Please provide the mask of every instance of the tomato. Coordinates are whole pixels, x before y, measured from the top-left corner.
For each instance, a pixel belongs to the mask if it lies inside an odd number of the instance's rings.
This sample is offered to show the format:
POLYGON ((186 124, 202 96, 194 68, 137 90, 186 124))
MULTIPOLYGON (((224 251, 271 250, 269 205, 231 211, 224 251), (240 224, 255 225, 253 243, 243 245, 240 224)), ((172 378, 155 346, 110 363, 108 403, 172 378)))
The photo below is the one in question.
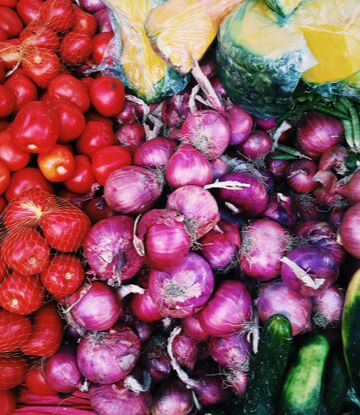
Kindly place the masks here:
POLYGON ((53 396, 57 395, 57 392, 49 386, 45 379, 43 370, 41 366, 33 366, 27 373, 25 379, 25 384, 29 391, 33 394, 39 396, 53 396))
POLYGON ((0 0, 0 6, 3 6, 12 8, 16 7, 17 3, 17 0, 0 0))
POLYGON ((6 76, 6 72, 4 64, 1 61, 0 64, 0 84, 4 82, 6 76))
POLYGON ((115 144, 116 140, 115 134, 112 128, 111 124, 104 122, 100 120, 89 120, 86 125, 85 129, 83 133, 77 141, 76 146, 79 153, 87 155, 91 157, 95 152, 105 147, 115 144))
POLYGON ((44 299, 44 289, 38 277, 34 276, 26 276, 14 273, 13 273, 5 279, 0 285, 0 305, 6 310, 15 314, 23 315, 27 315, 32 313, 40 307, 44 299))
POLYGON ((100 64, 104 56, 107 46, 111 40, 114 36, 113 32, 103 32, 98 34, 93 37, 93 45, 92 58, 95 64, 98 65, 100 64))
POLYGON ((15 144, 22 150, 31 153, 47 153, 54 147, 58 139, 60 132, 60 122, 58 116, 41 101, 35 101, 27 104, 18 112, 12 125, 15 144))
POLYGON ((72 102, 66 98, 59 98, 53 101, 49 101, 52 106, 53 110, 58 114, 60 121, 60 126, 59 143, 66 143, 71 141, 77 138, 81 135, 85 128, 85 118, 79 107, 72 102))
POLYGON ((0 194, 2 194, 5 192, 9 185, 10 181, 10 171, 5 162, 1 161, 0 162, 0 194))
POLYGON ((11 9, 7 7, 0 6, 0 29, 4 30, 9 38, 13 38, 19 36, 19 35, 23 29, 23 24, 16 12, 11 9))
POLYGON ((64 327, 62 319, 59 314, 57 307, 54 303, 48 303, 36 311, 34 318, 34 326, 28 342, 21 347, 21 351, 25 354, 32 356, 49 357, 56 353, 60 347, 63 336, 64 327))
POLYGON ((63 62, 70 65, 79 65, 84 63, 90 56, 92 52, 92 43, 91 34, 84 32, 76 32, 72 31, 67 33, 62 40, 60 48, 60 55, 63 62))
POLYGON ((8 40, 8 37, 6 33, 3 29, 0 29, 0 42, 2 42, 8 40))
MULTIPOLYGON (((1 214, 4 210, 7 204, 7 203, 4 197, 1 196, 0 199, 0 212, 1 214)), ((2 268, 1 263, 3 262, 0 258, 0 282, 2 279, 2 268)))
POLYGON ((15 107, 15 96, 11 89, 10 89, 6 86, 0 84, 0 118, 4 118, 8 116, 14 111, 15 107))
POLYGON ((19 0, 18 4, 17 2, 16 10, 18 14, 26 26, 27 25, 28 25, 35 19, 39 16, 40 10, 43 4, 43 0, 19 0))
POLYGON ((122 110, 124 106, 125 100, 125 92, 124 87, 121 81, 114 77, 108 76, 104 76, 99 78, 98 78, 91 84, 90 89, 90 98, 91 102, 97 111, 102 115, 106 117, 113 117, 119 114, 122 110))
POLYGON ((7 391, 0 391, 0 405, 2 409, 3 415, 13 415, 16 407, 16 399, 15 394, 14 392, 10 390, 5 390, 7 391))
POLYGON ((118 146, 110 146, 99 150, 93 154, 92 161, 93 170, 95 177, 97 181, 100 185, 105 185, 106 180, 110 173, 122 167, 127 166, 132 164, 132 157, 130 151, 125 148, 118 146))
POLYGON ((5 310, 0 310, 0 353, 9 352, 13 352, 20 348, 28 339, 30 335, 32 329, 32 325, 30 321, 27 317, 21 315, 17 315, 9 312, 5 310))
POLYGON ((19 357, 3 355, 0 358, 0 374, 1 372, 0 381, 0 390, 7 390, 19 385, 23 382, 27 369, 25 361, 22 357, 19 357))
POLYGON ((60 97, 67 98, 80 108, 83 113, 87 112, 90 106, 90 99, 87 90, 80 80, 79 82, 74 76, 67 74, 57 76, 50 84, 48 90, 49 99, 53 100, 60 97))
POLYGON ((75 172, 71 178, 64 182, 64 186, 71 192, 78 194, 82 194, 90 192, 92 187, 95 182, 95 177, 93 173, 90 159, 84 155, 75 156, 75 172))
POLYGON ((30 154, 22 151, 14 144, 13 139, 13 133, 9 130, 5 130, 0 132, 0 160, 5 163, 10 171, 16 171, 21 169, 25 167, 29 163, 30 159, 30 154))
POLYGON ((57 32, 65 32, 69 30, 72 26, 74 21, 74 13, 72 7, 72 0, 49 0, 44 3, 41 9, 36 23, 41 26, 45 25, 51 28, 57 32))
POLYGON ((93 224, 98 222, 99 221, 110 217, 114 215, 114 212, 107 206, 105 201, 103 197, 99 196, 93 199, 87 203, 84 209, 85 212, 89 217, 93 224))
POLYGON ((96 32, 97 28, 97 21, 95 17, 91 14, 85 12, 79 7, 75 6, 73 7, 74 13, 74 23, 72 29, 73 31, 78 32, 82 32, 90 34, 92 36, 94 36, 96 32))
POLYGON ((10 180, 10 184, 7 189, 5 193, 5 199, 9 202, 17 196, 24 192, 35 188, 43 190, 48 192, 53 193, 54 190, 52 184, 48 182, 37 168, 26 167, 12 174, 10 180))
POLYGON ((25 71, 26 75, 34 81, 36 85, 43 89, 48 87, 51 81, 59 75, 60 69, 60 62, 58 57, 56 53, 50 50, 43 48, 34 47, 30 47, 25 50, 24 59, 22 63, 22 66, 25 71))
POLYGON ((4 131, 5 130, 9 127, 9 122, 6 120, 0 120, 0 132, 4 131))
POLYGON ((10 39, 12 40, 5 41, 0 43, 0 59, 7 70, 13 69, 18 63, 21 59, 21 52, 20 43, 21 45, 20 39, 10 39))
POLYGON ((17 112, 24 106, 28 103, 32 101, 36 101, 38 98, 38 93, 36 85, 26 76, 21 74, 11 78, 6 81, 4 85, 12 91, 15 97, 15 111, 17 112))
POLYGON ((12 229, 4 238, 1 248, 1 255, 8 267, 19 274, 28 276, 37 274, 43 271, 48 266, 50 258, 50 250, 49 246, 41 235, 34 229, 19 226, 12 229))
POLYGON ((89 219, 86 214, 69 203, 65 201, 60 208, 46 215, 41 218, 41 227, 45 238, 52 248, 56 249, 62 252, 69 253, 78 250, 82 245, 91 225, 89 219))
POLYGON ((70 178, 73 174, 75 170, 75 164, 74 157, 71 151, 62 145, 56 145, 47 153, 38 155, 38 166, 40 170, 44 176, 48 181, 57 183, 62 182, 70 178))
POLYGON ((55 51, 58 50, 60 42, 59 43, 59 38, 56 32, 52 29, 47 27, 43 27, 39 29, 34 29, 30 26, 23 30, 20 36, 21 41, 24 48, 27 48, 32 46, 39 47, 55 51))
POLYGON ((48 292, 56 297, 60 297, 69 295, 75 292, 80 286, 85 278, 85 274, 80 260, 75 255, 56 255, 52 261, 49 267, 41 273, 40 277, 44 286, 48 292))

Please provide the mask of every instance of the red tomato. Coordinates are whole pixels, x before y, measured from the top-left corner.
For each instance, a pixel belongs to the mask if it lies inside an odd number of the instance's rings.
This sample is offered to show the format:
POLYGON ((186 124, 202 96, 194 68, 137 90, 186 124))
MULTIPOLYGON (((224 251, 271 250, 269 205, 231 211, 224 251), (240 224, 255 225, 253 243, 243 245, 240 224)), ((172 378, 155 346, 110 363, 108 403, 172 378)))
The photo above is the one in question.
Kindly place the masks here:
POLYGON ((7 70, 13 69, 18 63, 21 59, 21 50, 20 43, 21 45, 20 39, 10 39, 12 40, 5 41, 0 43, 0 59, 4 65, 7 70))
POLYGON ((27 48, 32 46, 39 47, 55 51, 58 50, 60 42, 59 43, 59 38, 56 32, 52 29, 47 27, 43 27, 39 29, 35 29, 30 26, 23 30, 20 36, 21 41, 24 48, 27 48))
POLYGON ((40 170, 44 176, 48 181, 57 183, 62 182, 70 178, 73 174, 75 170, 75 164, 74 157, 71 151, 62 145, 56 145, 47 153, 38 155, 38 165, 40 170))
POLYGON ((10 171, 5 162, 1 161, 0 162, 0 194, 2 194, 5 192, 9 185, 10 181, 10 171))
POLYGON ((67 33, 62 40, 60 48, 60 55, 64 63, 71 65, 79 65, 84 63, 90 56, 92 52, 92 42, 91 35, 88 33, 70 31, 72 32, 67 33))
POLYGON ((18 76, 26 76, 26 74, 23 68, 21 67, 17 67, 19 68, 15 69, 7 79, 12 79, 18 76))
MULTIPOLYGON (((0 199, 0 212, 1 214, 4 210, 7 204, 7 203, 4 197, 1 196, 0 199)), ((2 279, 2 268, 1 263, 4 261, 0 259, 0 282, 2 279)))
POLYGON ((16 399, 15 394, 14 392, 10 390, 5 390, 7 391, 0 391, 0 404, 2 409, 3 415, 13 415, 16 407, 16 399))
POLYGON ((27 315, 32 313, 40 307, 44 299, 44 289, 38 277, 34 276, 25 276, 13 273, 4 280, 0 285, 0 305, 6 310, 15 314, 23 315, 27 315))
POLYGON ((80 260, 75 255, 59 255, 54 257, 49 267, 41 273, 40 278, 45 288, 48 292, 56 297, 60 297, 69 295, 75 292, 80 286, 85 278, 85 274, 80 260))
POLYGON ((107 206, 105 201, 103 197, 99 196, 100 197, 96 197, 87 203, 84 209, 85 212, 89 217, 93 224, 98 222, 99 221, 110 217, 114 215, 114 212, 107 206))
POLYGON ((2 42, 8 40, 8 37, 6 33, 3 29, 0 29, 0 41, 2 42))
POLYGON ((18 75, 7 80, 4 85, 10 89, 13 93, 15 97, 15 111, 18 112, 23 106, 32 101, 36 101, 38 98, 38 94, 36 85, 25 75, 18 75))
POLYGON ((69 30, 72 26, 74 21, 74 13, 72 7, 72 0, 47 0, 41 8, 38 18, 36 22, 39 26, 46 26, 51 28, 57 32, 65 32, 69 30))
POLYGON ((26 343, 30 335, 32 328, 31 322, 27 317, 11 313, 5 310, 0 310, 0 353, 9 352, 13 352, 20 348, 24 343, 26 343))
POLYGON ((5 79, 6 76, 6 72, 4 64, 1 61, 0 63, 0 83, 3 83, 5 79))
POLYGON ((74 13, 74 23, 72 29, 73 31, 78 32, 82 32, 90 34, 92 36, 94 36, 96 32, 97 28, 97 21, 95 17, 91 14, 85 12, 79 7, 75 6, 73 7, 74 13))
POLYGON ((111 40, 114 36, 113 32, 103 32, 98 34, 93 37, 93 47, 92 58, 95 64, 100 64, 104 56, 106 49, 107 46, 111 40))
POLYGON ((54 303, 48 303, 36 311, 34 318, 34 325, 33 330, 27 343, 21 347, 21 351, 25 354, 32 356, 50 357, 57 352, 61 345, 64 330, 62 318, 60 316, 57 307, 54 303))
POLYGON ((11 389, 21 384, 24 380, 27 368, 26 365, 25 360, 21 357, 2 355, 0 358, 0 374, 1 372, 0 381, 0 389, 2 391, 11 389))
POLYGON ((43 0, 19 0, 18 4, 17 2, 16 10, 18 14, 21 18, 25 25, 29 25, 34 19, 38 17, 41 8, 43 4, 43 0))
POLYGON ((122 167, 132 164, 132 157, 130 151, 125 148, 118 146, 110 146, 99 150, 93 154, 92 161, 93 170, 95 177, 97 181, 100 185, 105 185, 106 180, 110 173, 122 167))
POLYGON ((51 100, 55 99, 60 97, 67 98, 80 108, 83 113, 87 112, 90 106, 90 99, 87 90, 81 81, 80 81, 73 76, 68 74, 63 74, 55 78, 50 84, 48 90, 48 95, 51 100))
POLYGON ((89 219, 86 214, 69 203, 65 201, 60 208, 46 215, 41 218, 41 226, 44 236, 51 247, 65 253, 73 252, 79 249, 82 245, 91 225, 89 219))
POLYGON ((5 194, 5 199, 9 202, 17 196, 21 194, 26 191, 33 189, 40 189, 48 192, 53 193, 54 190, 52 184, 48 182, 37 168, 26 167, 12 174, 10 180, 10 184, 5 194))
POLYGON ((94 78, 88 77, 85 77, 81 78, 81 81, 86 88, 88 91, 89 89, 91 84, 94 80, 94 78))
POLYGON ((41 101, 35 101, 27 104, 18 112, 12 125, 15 144, 22 150, 31 153, 47 153, 54 147, 58 139, 60 131, 60 122, 58 116, 41 101))
POLYGON ((0 10, 0 29, 4 30, 9 38, 13 38, 19 36, 19 35, 23 29, 23 24, 16 12, 11 9, 7 7, 2 7, 1 5, 0 10))
POLYGON ((33 366, 27 373, 25 379, 25 384, 29 391, 33 394, 39 396, 53 396, 57 395, 57 392, 49 386, 45 379, 43 370, 41 366, 33 366))
POLYGON ((41 272, 48 266, 50 258, 50 250, 49 246, 41 235, 36 230, 29 228, 16 227, 5 236, 1 248, 1 255, 8 267, 19 274, 28 276, 37 274, 41 272))
POLYGON ((50 101, 53 109, 58 114, 60 121, 60 128, 59 143, 66 143, 71 141, 77 138, 81 135, 85 128, 85 118, 79 107, 72 102, 66 98, 59 98, 53 101, 50 101))
POLYGON ((25 167, 29 163, 30 159, 30 154, 22 151, 14 144, 13 135, 11 130, 0 131, 0 160, 4 162, 7 166, 10 171, 16 171, 21 169, 25 167))
POLYGON ((122 110, 124 106, 125 100, 125 92, 124 87, 121 81, 114 77, 105 76, 96 79, 91 85, 90 88, 90 98, 91 102, 97 111, 102 115, 106 117, 113 117, 119 114, 122 110))
POLYGON ((0 132, 1 132, 7 129, 9 125, 9 122, 6 120, 0 120, 0 132))
POLYGON ((13 92, 6 86, 0 84, 0 118, 4 118, 8 116, 14 111, 15 107, 15 97, 13 92))
POLYGON ((30 47, 26 49, 22 66, 25 71, 26 75, 30 77, 34 81, 37 86, 44 89, 48 87, 51 81, 57 77, 60 71, 60 62, 58 57, 56 53, 50 50, 43 48, 34 47, 30 47))
POLYGON ((16 7, 17 3, 17 0, 0 0, 0 6, 3 6, 12 8, 16 7))
POLYGON ((76 146, 79 153, 87 155, 91 157, 95 152, 105 147, 115 144, 116 140, 115 134, 110 124, 99 120, 91 120, 87 122, 85 129, 83 133, 77 141, 76 146))
POLYGON ((95 182, 95 178, 92 169, 91 161, 87 156, 83 155, 75 156, 75 171, 72 177, 64 182, 64 186, 71 192, 78 194, 82 194, 90 192, 92 186, 95 182))

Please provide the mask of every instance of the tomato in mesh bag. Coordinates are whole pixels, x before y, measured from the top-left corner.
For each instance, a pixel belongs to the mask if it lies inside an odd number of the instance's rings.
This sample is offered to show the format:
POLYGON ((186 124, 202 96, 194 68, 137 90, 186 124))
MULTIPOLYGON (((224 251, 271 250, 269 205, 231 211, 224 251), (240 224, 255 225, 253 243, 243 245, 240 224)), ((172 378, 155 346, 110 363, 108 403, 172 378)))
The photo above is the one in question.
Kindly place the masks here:
POLYGON ((13 352, 20 348, 28 339, 30 335, 32 328, 31 322, 27 317, 11 313, 5 310, 0 310, 0 353, 9 352, 13 352))
POLYGON ((89 58, 92 53, 92 39, 90 34, 85 32, 78 32, 72 31, 67 33, 62 40, 60 48, 60 55, 63 62, 69 65, 79 65, 86 62, 85 61, 89 58))
POLYGON ((0 355, 0 390, 7 390, 19 385, 23 382, 27 369, 25 361, 23 357, 18 357, 6 355, 0 355))
POLYGON ((6 391, 0 391, 0 397, 1 407, 3 412, 1 413, 4 415, 13 415, 14 411, 15 411, 16 403, 15 393, 12 391, 8 390, 6 391))
POLYGON ((39 27, 46 26, 51 28, 57 32, 65 32, 71 28, 74 22, 74 14, 72 6, 72 0, 47 0, 43 5, 40 10, 39 14, 36 20, 33 21, 31 25, 35 27, 39 27))
POLYGON ((53 396, 57 395, 57 392, 49 386, 45 379, 44 371, 39 361, 38 365, 34 366, 27 372, 25 380, 25 384, 29 391, 31 393, 38 396, 53 396))
POLYGON ((57 33, 53 29, 46 27, 41 28, 37 29, 33 29, 30 25, 29 27, 25 28, 20 35, 20 39, 21 39, 23 47, 25 48, 33 46, 35 47, 39 47, 55 51, 59 49, 60 42, 57 33))

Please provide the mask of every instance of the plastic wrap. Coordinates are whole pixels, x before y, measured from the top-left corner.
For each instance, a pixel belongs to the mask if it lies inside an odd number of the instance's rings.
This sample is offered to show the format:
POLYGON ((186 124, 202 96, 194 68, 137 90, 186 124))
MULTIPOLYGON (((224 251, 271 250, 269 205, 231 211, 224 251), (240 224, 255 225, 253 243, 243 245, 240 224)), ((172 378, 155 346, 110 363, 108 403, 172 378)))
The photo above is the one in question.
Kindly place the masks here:
POLYGON ((265 0, 268 6, 274 11, 282 17, 286 17, 293 13, 297 7, 298 7, 302 0, 265 0))

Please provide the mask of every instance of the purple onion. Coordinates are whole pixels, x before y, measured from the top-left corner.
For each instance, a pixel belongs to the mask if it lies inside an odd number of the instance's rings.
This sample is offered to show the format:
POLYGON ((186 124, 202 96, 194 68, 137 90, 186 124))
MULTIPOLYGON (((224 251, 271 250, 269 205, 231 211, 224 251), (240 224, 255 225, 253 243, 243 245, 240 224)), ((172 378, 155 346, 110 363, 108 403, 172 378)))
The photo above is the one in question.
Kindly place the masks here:
POLYGON ((113 30, 110 17, 109 12, 107 8, 103 8, 99 10, 94 14, 98 24, 98 31, 101 32, 112 32, 113 30))
POLYGON ((150 339, 148 343, 144 346, 142 359, 145 370, 150 374, 152 381, 156 383, 160 382, 165 379, 169 376, 172 370, 170 358, 167 352, 167 339, 160 335, 153 335, 150 339))
POLYGON ((327 219, 329 223, 333 228, 337 230, 340 226, 344 215, 347 209, 346 207, 334 207, 329 213, 327 219))
POLYGON ((226 98, 227 96, 227 94, 219 78, 215 77, 216 78, 211 79, 211 84, 216 94, 219 98, 226 98))
POLYGON ((138 337, 132 330, 127 327, 116 327, 106 332, 88 332, 81 340, 78 346, 77 362, 80 370, 84 377, 95 383, 102 384, 108 384, 115 383, 126 378, 130 371, 134 368, 140 354, 141 345, 138 337))
POLYGON ((135 330, 139 337, 141 342, 143 343, 146 341, 148 341, 151 336, 153 331, 153 327, 151 324, 144 321, 136 321, 134 325, 135 330))
POLYGON ((218 375, 208 374, 210 375, 205 374, 200 377, 196 377, 196 384, 193 388, 196 394, 198 400, 200 404, 206 407, 208 406, 221 405, 229 401, 231 394, 230 390, 224 387, 224 381, 222 377, 218 375))
POLYGON ((310 220, 319 220, 323 217, 323 212, 319 208, 315 202, 315 199, 311 196, 307 194, 301 194, 296 196, 294 200, 299 216, 300 215, 301 219, 305 221, 310 220))
POLYGON ((191 337, 199 341, 204 341, 208 340, 209 336, 202 328, 199 321, 199 316, 198 314, 194 314, 184 318, 181 321, 182 327, 185 333, 191 337))
POLYGON ((189 105, 190 91, 187 90, 168 98, 163 102, 162 109, 162 119, 165 124, 169 127, 175 129, 180 129, 184 121, 191 113, 190 107, 189 105))
POLYGON ((240 144, 238 148, 242 155, 249 159, 254 160, 260 157, 266 156, 271 150, 273 142, 269 136, 265 131, 257 130, 252 133, 240 144))
POLYGON ((183 333, 179 333, 174 339, 172 344, 173 350, 174 355, 177 361, 180 365, 185 367, 190 370, 193 370, 195 364, 199 358, 200 354, 200 349, 199 344, 196 340, 189 336, 183 333))
POLYGON ((238 333, 234 333, 229 335, 221 337, 211 337, 208 350, 210 355, 220 366, 229 367, 240 370, 248 370, 250 357, 252 348, 246 337, 238 333))
POLYGON ((215 180, 218 179, 229 172, 229 168, 225 161, 221 158, 217 158, 211 162, 213 173, 213 177, 215 180))
POLYGON ((281 180, 285 179, 287 170, 290 163, 288 160, 279 160, 270 158, 266 163, 268 171, 270 171, 275 178, 281 180))
POLYGON ((341 175, 345 175, 347 169, 346 165, 346 161, 349 155, 349 151, 344 147, 340 145, 337 145, 330 148, 324 152, 321 156, 319 163, 319 170, 334 170, 337 174, 341 175))
POLYGON ((150 295, 162 314, 167 317, 182 318, 197 312, 204 306, 211 296, 214 286, 214 277, 211 269, 208 263, 201 257, 193 253, 189 253, 177 266, 169 269, 165 272, 153 270, 150 271, 149 287, 150 295))
POLYGON ((329 287, 329 288, 313 297, 314 309, 315 313, 314 316, 314 323, 318 326, 323 328, 329 326, 336 327, 340 326, 345 298, 345 293, 341 288, 335 287, 329 287))
POLYGON ((243 109, 235 106, 233 106, 227 109, 227 120, 229 124, 230 130, 230 138, 229 145, 237 145, 243 143, 251 133, 253 126, 253 120, 250 114, 243 109))
POLYGON ((180 381, 175 381, 174 380, 167 382, 163 383, 156 393, 154 397, 154 401, 151 410, 151 415, 188 415, 192 414, 193 406, 193 400, 192 396, 191 391, 186 388, 180 381))
POLYGON ((245 395, 247 385, 249 376, 248 372, 245 372, 241 370, 233 369, 228 369, 225 374, 225 379, 226 385, 230 387, 236 395, 239 395, 240 397, 244 397, 245 395))
POLYGON ((269 131, 275 128, 276 124, 276 120, 273 118, 267 118, 263 119, 259 118, 255 118, 255 122, 258 127, 262 129, 262 130, 269 131))
POLYGON ((147 141, 138 147, 135 152, 134 157, 134 164, 141 167, 155 168, 159 168, 166 167, 176 148, 176 143, 170 139, 159 137, 147 141))
POLYGON ((81 8, 88 12, 93 13, 105 8, 106 7, 104 3, 100 0, 79 0, 79 5, 80 3, 81 8))
POLYGON ((274 193, 269 196, 269 200, 268 205, 266 209, 262 214, 263 217, 273 220, 286 227, 293 227, 297 222, 299 220, 297 212, 292 198, 281 193, 274 193))
POLYGON ((132 296, 130 304, 131 310, 135 317, 142 321, 148 322, 152 322, 157 321, 162 319, 162 315, 154 302, 151 297, 148 289, 147 288, 143 294, 136 294, 132 296))
POLYGON ((298 193, 309 193, 315 189, 318 185, 318 182, 314 178, 318 170, 317 164, 311 160, 296 160, 291 163, 286 173, 287 177, 287 182, 291 189, 298 193))
MULTIPOLYGON (((131 151, 136 151, 137 148, 145 142, 145 131, 143 125, 135 123, 127 123, 122 125, 116 133, 116 138, 120 145, 127 147, 131 151)), ((128 118, 131 115, 127 115, 128 118)), ((123 117, 125 118, 125 114, 123 117)))

